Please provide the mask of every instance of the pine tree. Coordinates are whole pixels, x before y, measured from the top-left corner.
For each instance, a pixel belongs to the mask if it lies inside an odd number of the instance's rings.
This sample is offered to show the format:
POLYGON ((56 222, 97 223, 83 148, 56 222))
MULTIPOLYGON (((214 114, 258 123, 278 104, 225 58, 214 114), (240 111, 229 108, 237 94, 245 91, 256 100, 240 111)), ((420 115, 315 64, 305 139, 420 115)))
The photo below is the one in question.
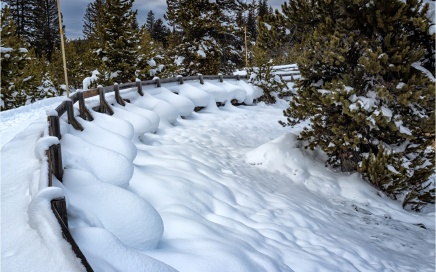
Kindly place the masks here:
POLYGON ((244 66, 245 64, 242 57, 244 52, 244 37, 242 29, 239 29, 237 25, 236 16, 239 11, 245 9, 245 5, 240 3, 239 1, 231 0, 217 1, 218 8, 221 12, 219 17, 220 23, 220 31, 218 34, 218 41, 223 50, 220 65, 220 72, 226 74, 232 74, 236 69, 244 66))
MULTIPOLYGON (((92 72, 96 67, 91 65, 85 65, 88 58, 85 57, 87 53, 88 49, 88 42, 84 40, 79 39, 77 40, 66 40, 65 45, 65 53, 67 57, 68 77, 69 86, 76 89, 80 89, 82 85, 84 78, 92 72)), ((60 84, 63 84, 65 79, 64 78, 63 64, 62 53, 60 49, 59 49, 54 52, 52 60, 49 66, 49 76, 47 76, 54 85, 56 89, 60 89, 60 84)))
POLYGON ((24 0, 6 0, 3 2, 7 3, 11 11, 12 18, 16 26, 16 32, 19 37, 24 39, 28 41, 29 37, 28 35, 31 30, 30 28, 32 24, 32 20, 31 18, 33 7, 32 1, 24 0))
POLYGON ((247 32, 249 36, 251 41, 255 42, 257 38, 258 31, 257 30, 257 20, 255 14, 256 2, 255 4, 254 0, 252 4, 248 6, 248 12, 246 22, 247 32))
POLYGON ((206 0, 195 1, 183 0, 167 0, 167 4, 168 8, 165 17, 170 25, 174 27, 176 31, 180 32, 180 40, 176 41, 173 52, 173 61, 179 66, 184 67, 183 75, 195 75, 199 73, 204 74, 217 74, 219 71, 219 67, 222 51, 218 44, 218 34, 221 27, 219 24, 220 11, 217 4, 206 0))
POLYGON ((147 14, 146 25, 146 29, 147 29, 150 34, 153 30, 155 22, 155 16, 153 11, 151 9, 147 14))
POLYGON ((83 32, 85 39, 90 40, 95 38, 96 42, 101 41, 97 35, 100 34, 97 28, 97 26, 99 23, 99 18, 100 18, 104 15, 104 11, 103 7, 104 7, 106 1, 104 0, 95 0, 95 1, 88 4, 84 17, 83 22, 84 20, 83 31, 83 32))
POLYGON ((99 14, 98 18, 94 16, 88 16, 92 19, 90 20, 95 26, 89 35, 95 42, 90 43, 92 52, 97 56, 100 62, 98 69, 102 76, 100 80, 99 84, 111 84, 114 82, 119 82, 121 83, 131 81, 135 79, 135 74, 137 58, 136 53, 136 44, 138 40, 138 30, 134 28, 137 11, 131 11, 133 0, 107 0, 100 6, 96 1, 94 6, 89 6, 94 14, 99 14))
POLYGON ((157 19, 154 23, 150 33, 152 39, 160 43, 166 48, 168 45, 168 36, 170 31, 169 30, 164 24, 162 20, 163 19, 157 19))
POLYGON ((179 40, 172 39, 176 44, 169 46, 173 48, 172 62, 178 65, 185 68, 184 75, 194 75, 198 73, 207 74, 216 74, 219 72, 228 73, 237 67, 242 65, 242 55, 243 37, 236 36, 234 32, 237 9, 240 5, 234 0, 230 0, 213 2, 205 0, 198 1, 178 0, 167 0, 168 9, 165 17, 170 25, 178 34, 179 40))
POLYGON ((30 2, 32 2, 34 6, 32 12, 32 30, 30 36, 30 43, 32 47, 36 53, 39 57, 44 56, 49 62, 55 49, 60 47, 60 39, 59 22, 58 15, 57 4, 56 0, 46 0, 44 1, 34 0, 30 2))
POLYGON ((165 55, 163 51, 162 44, 152 39, 152 38, 146 27, 143 27, 140 33, 140 40, 139 45, 137 49, 138 61, 137 67, 136 76, 142 80, 152 79, 154 77, 160 75, 162 67, 161 65, 165 57, 165 55))
POLYGON ((270 104, 276 102, 276 99, 279 94, 287 90, 286 84, 279 76, 274 74, 273 70, 274 62, 262 48, 255 46, 253 49, 253 66, 249 68, 247 72, 250 76, 249 81, 253 84, 260 87, 265 92, 259 100, 270 104))
POLYGON ((259 0, 258 9, 258 11, 257 16, 261 19, 269 14, 268 4, 268 0, 259 0))
MULTIPOLYGON (((422 63, 432 63, 425 58, 431 55, 427 45, 434 42, 435 36, 429 34, 431 24, 425 15, 428 9, 415 0, 404 2, 396 0, 386 0, 370 2, 365 1, 340 0, 342 1, 300 1, 290 2, 292 7, 283 12, 296 28, 305 30, 298 45, 300 52, 297 62, 304 80, 298 82, 298 91, 285 114, 288 118, 288 125, 292 125, 308 119, 312 122, 300 133, 300 139, 307 141, 310 148, 321 147, 329 157, 328 164, 341 167, 343 171, 359 171, 371 182, 393 198, 404 198, 404 205, 413 204, 412 208, 419 209, 424 201, 434 202, 434 193, 431 189, 429 178, 434 172, 434 150, 431 146, 434 138, 435 123, 434 108, 435 99, 434 82, 423 71, 422 63), (313 11, 317 12, 310 17, 300 16, 313 11), (416 35, 422 39, 416 40, 416 35)), ((430 71, 434 76, 434 66, 430 71)))
POLYGON ((40 65, 33 53, 26 48, 28 46, 21 37, 17 36, 15 24, 11 15, 10 9, 6 6, 2 11, 1 22, 1 110, 5 110, 18 107, 24 105, 29 102, 34 102, 35 100, 43 98, 38 90, 38 86, 42 75, 40 71, 44 69, 44 65, 40 65), (34 68, 38 66, 38 70, 34 68))
POLYGON ((60 42, 57 4, 56 0, 47 0, 43 1, 37 0, 5 0, 11 7, 14 22, 17 27, 17 35, 25 39, 23 40, 29 43, 35 51, 38 57, 44 56, 47 60, 51 61, 51 56, 54 50, 60 46, 60 42))
POLYGON ((312 1, 302 0, 300 1, 289 1, 289 5, 286 1, 282 6, 282 11, 274 13, 271 11, 260 19, 258 25, 258 35, 256 41, 256 45, 264 49, 268 54, 278 64, 296 63, 296 57, 300 55, 301 51, 299 45, 302 41, 302 37, 318 24, 317 1, 312 1))

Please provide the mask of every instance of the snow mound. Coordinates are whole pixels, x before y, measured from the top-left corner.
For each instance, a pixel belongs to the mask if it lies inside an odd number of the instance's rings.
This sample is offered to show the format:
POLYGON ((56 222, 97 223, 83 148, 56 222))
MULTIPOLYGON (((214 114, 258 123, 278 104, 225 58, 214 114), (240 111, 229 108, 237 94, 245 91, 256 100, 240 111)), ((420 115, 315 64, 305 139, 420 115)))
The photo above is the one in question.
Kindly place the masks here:
POLYGON ((177 93, 181 96, 185 97, 192 101, 196 107, 207 107, 209 103, 210 97, 210 95, 206 92, 190 84, 184 83, 185 84, 169 86, 168 89, 173 92, 177 93))
POLYGON ((96 146, 102 147, 107 149, 112 150, 126 157, 129 161, 133 162, 134 158, 136 157, 137 151, 135 146, 132 141, 114 132, 108 130, 97 125, 97 121, 90 122, 79 118, 76 120, 81 124, 84 129, 82 132, 71 127, 69 133, 75 136, 96 146))
POLYGON ((297 167, 301 168, 301 164, 304 160, 301 155, 302 153, 300 149, 302 147, 301 143, 297 139, 297 135, 289 133, 278 138, 266 143, 251 151, 246 153, 245 157, 245 161, 250 164, 255 165, 264 165, 268 167, 272 167, 271 170, 278 169, 283 169, 283 165, 284 166, 288 165, 292 167, 297 167), (301 162, 296 165, 292 163, 287 163, 287 160, 294 160, 301 162))
POLYGON ((263 91, 260 87, 249 84, 246 82, 242 80, 234 82, 238 85, 238 86, 245 90, 246 94, 245 98, 243 102, 247 105, 251 105, 253 104, 255 99, 257 99, 263 95, 263 91))
POLYGON ((127 186, 128 183, 133 174, 133 163, 124 156, 112 150, 97 146, 70 134, 64 134, 61 141, 62 149, 62 156, 64 168, 81 169, 91 173, 104 182, 123 187, 127 186))
POLYGON ((235 99, 240 103, 244 102, 245 98, 247 94, 245 90, 237 85, 233 84, 234 83, 237 81, 230 83, 226 81, 221 82, 212 82, 212 84, 216 85, 224 89, 227 93, 227 97, 229 101, 235 99))
POLYGON ((205 81, 203 85, 197 82, 189 83, 192 85, 206 92, 213 97, 215 101, 220 103, 224 103, 229 100, 228 94, 226 90, 219 86, 215 84, 213 84, 209 81, 205 81))
POLYGON ((178 111, 169 103, 162 100, 156 98, 147 93, 144 93, 144 96, 140 96, 134 101, 132 101, 134 105, 146 109, 153 111, 160 117, 160 121, 168 123, 173 124, 179 116, 178 111))
POLYGON ((187 117, 191 115, 194 110, 195 106, 192 101, 185 97, 177 95, 166 88, 164 87, 159 87, 161 88, 157 88, 147 89, 147 93, 148 93, 155 97, 159 99, 167 102, 177 109, 179 111, 179 115, 185 117, 187 117))
POLYGON ((132 124, 132 125, 134 129, 134 133, 136 136, 140 136, 148 132, 152 132, 153 128, 153 124, 149 119, 142 115, 129 111, 124 108, 112 107, 112 109, 114 113, 113 117, 114 117, 127 121, 132 124))
POLYGON ((113 233, 126 246, 135 248, 139 250, 150 250, 155 248, 162 236, 164 228, 162 219, 157 211, 147 202, 141 198, 126 190, 100 181, 94 176, 86 171, 71 169, 66 169, 64 175, 63 186, 66 196, 69 200, 69 212, 73 216, 81 218, 82 224, 91 226, 104 228, 113 233))
POLYGON ((133 125, 129 122, 125 120, 117 118, 112 117, 112 116, 94 111, 90 111, 94 119, 93 123, 109 131, 111 131, 131 140, 133 138, 134 134, 134 129, 133 125))
POLYGON ((126 103, 126 105, 125 106, 119 105, 117 102, 114 106, 140 115, 143 116, 151 122, 151 126, 150 127, 149 132, 154 133, 156 132, 160 122, 160 118, 158 114, 153 111, 136 106, 130 103, 126 103))

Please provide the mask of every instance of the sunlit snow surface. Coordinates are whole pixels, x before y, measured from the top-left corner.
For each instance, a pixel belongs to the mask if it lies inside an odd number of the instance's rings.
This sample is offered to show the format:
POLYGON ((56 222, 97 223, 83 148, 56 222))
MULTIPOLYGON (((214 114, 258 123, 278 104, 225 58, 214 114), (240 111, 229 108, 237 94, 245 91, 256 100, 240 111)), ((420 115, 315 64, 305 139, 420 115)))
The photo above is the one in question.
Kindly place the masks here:
MULTIPOLYGON (((435 271, 434 206, 429 207, 421 214, 404 211, 399 203, 382 196, 356 174, 352 175, 337 172, 325 167, 323 153, 304 150, 296 137, 301 127, 283 128, 276 122, 284 119, 282 112, 288 105, 283 100, 272 106, 262 104, 234 107, 229 103, 217 109, 214 102, 234 99, 252 101, 258 90, 242 82, 228 81, 224 87, 218 83, 173 85, 161 91, 143 89, 148 93, 144 98, 125 90, 122 95, 133 103, 125 107, 116 106, 113 117, 92 111, 94 122, 80 120, 86 130, 82 132, 75 131, 62 119, 62 148, 65 171, 64 184, 56 182, 58 188, 45 188, 46 166, 41 149, 53 139, 40 140, 46 133, 45 110, 57 106, 61 100, 49 100, 39 105, 2 113, 1 213, 2 271, 79 271, 80 265, 62 236, 48 204, 51 198, 66 194, 71 232, 95 271, 278 271, 435 271), (201 112, 187 113, 194 106, 205 107, 201 112), (240 97, 242 89, 253 97, 240 97), (181 97, 173 96, 168 90, 179 92, 181 97), (220 86, 228 96, 218 93, 220 86)), ((96 106, 96 100, 88 99, 88 107, 96 106)), ((112 95, 108 95, 108 102, 115 103, 112 95)))

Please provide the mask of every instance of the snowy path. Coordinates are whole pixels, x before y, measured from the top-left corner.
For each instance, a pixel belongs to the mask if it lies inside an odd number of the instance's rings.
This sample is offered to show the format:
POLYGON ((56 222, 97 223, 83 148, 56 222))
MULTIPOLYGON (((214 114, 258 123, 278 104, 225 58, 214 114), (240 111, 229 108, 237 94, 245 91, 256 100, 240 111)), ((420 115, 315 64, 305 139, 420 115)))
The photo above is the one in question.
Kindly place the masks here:
MULTIPOLYGON (((135 173, 130 185, 131 190, 144 197, 161 213, 165 227, 165 232, 158 249, 146 253, 182 271, 421 271, 433 271, 434 241, 432 230, 425 230, 412 224, 398 221, 408 215, 393 203, 388 200, 377 199, 374 191, 355 177, 335 173, 324 167, 323 163, 304 158, 290 163, 296 165, 292 171, 283 170, 292 176, 269 171, 263 167, 246 164, 245 153, 282 135, 288 130, 270 121, 280 119, 281 108, 259 107, 226 107, 218 114, 197 114, 189 120, 183 120, 175 127, 158 131, 157 135, 148 135, 143 139, 144 145, 138 145, 135 173), (367 199, 357 200, 352 198, 366 193, 367 199), (347 182, 354 184, 356 188, 347 188, 347 182), (390 211, 395 205, 397 210, 390 211)), ((275 151, 273 146, 264 154, 285 152, 285 146, 278 144, 275 151)))

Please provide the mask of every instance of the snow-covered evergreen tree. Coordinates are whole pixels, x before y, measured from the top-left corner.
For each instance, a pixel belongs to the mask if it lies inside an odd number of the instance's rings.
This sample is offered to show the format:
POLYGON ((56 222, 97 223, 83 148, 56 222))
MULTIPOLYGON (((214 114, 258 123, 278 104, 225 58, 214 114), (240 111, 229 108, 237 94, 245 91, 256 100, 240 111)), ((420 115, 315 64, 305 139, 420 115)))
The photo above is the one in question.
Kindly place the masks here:
POLYGON ((167 0, 168 9, 165 17, 169 23, 178 33, 179 40, 175 40, 176 44, 172 47, 172 57, 175 65, 183 67, 183 75, 195 75, 199 73, 206 74, 217 74, 219 70, 219 65, 222 54, 222 50, 219 46, 217 38, 219 28, 220 30, 218 17, 220 12, 216 4, 206 0, 195 1, 183 0, 167 0))
POLYGON ((43 57, 50 61, 53 53, 55 49, 60 47, 60 40, 57 4, 56 0, 48 0, 44 1, 36 0, 6 0, 12 11, 14 21, 17 28, 17 35, 24 39, 25 42, 29 43, 39 58, 43 56, 43 57))
POLYGON ((33 5, 32 1, 26 0, 4 0, 3 2, 9 5, 12 16, 12 18, 16 26, 16 32, 19 37, 25 39, 23 40, 29 41, 29 34, 31 30, 32 20, 32 15, 33 5))
POLYGON ((41 81, 43 70, 45 65, 36 58, 33 52, 28 50, 29 46, 25 43, 23 39, 17 35, 14 21, 13 21, 9 7, 5 7, 1 12, 1 45, 0 49, 1 53, 1 110, 5 110, 18 107, 45 97, 38 88, 41 81))
POLYGON ((164 52, 162 45, 157 41, 153 40, 151 36, 146 27, 142 27, 140 34, 140 41, 137 50, 138 62, 137 66, 136 77, 142 80, 147 80, 159 75, 163 68, 164 52))
POLYGON ((176 32, 172 36, 180 39, 169 39, 176 43, 169 47, 172 54, 172 65, 183 67, 183 74, 187 75, 204 74, 216 74, 220 71, 226 73, 231 71, 242 63, 242 53, 243 37, 236 37, 233 32, 236 16, 232 16, 238 11, 234 9, 239 5, 233 0, 212 2, 205 0, 196 1, 180 0, 167 0, 168 9, 165 17, 176 32))
POLYGON ((256 41, 258 32, 257 27, 257 21, 255 12, 256 6, 257 8, 255 1, 253 0, 253 3, 249 5, 248 4, 248 9, 246 23, 248 39, 253 42, 255 42, 256 41))
POLYGON ((292 5, 286 13, 297 26, 301 24, 308 32, 303 35, 301 43, 297 47, 300 52, 297 62, 304 79, 298 83, 298 91, 285 114, 288 118, 288 124, 294 124, 308 119, 312 122, 300 134, 300 140, 306 140, 310 148, 321 147, 329 157, 328 163, 334 166, 340 166, 343 171, 359 171, 372 183, 392 197, 404 199, 404 205, 411 204, 413 209, 419 209, 423 202, 434 202, 434 185, 430 186, 429 176, 434 173, 434 138, 435 124, 434 105, 435 101, 434 66, 429 72, 421 65, 428 62, 425 57, 431 55, 427 45, 434 42, 435 36, 429 32, 431 24, 426 16, 427 6, 423 7, 417 0, 406 1, 388 0, 367 2, 362 0, 353 1, 342 0, 340 1, 313 1, 309 4, 298 1, 302 5, 292 5), (317 11, 316 16, 299 18, 299 16, 311 11, 317 11), (300 21, 312 22, 311 28, 303 25, 300 21), (414 39, 420 35, 420 40, 414 39))
POLYGON ((138 30, 135 25, 137 11, 132 10, 133 0, 98 0, 90 4, 85 16, 87 24, 84 30, 90 41, 91 50, 99 60, 98 69, 101 75, 99 83, 104 85, 111 84, 115 82, 126 82, 134 80, 137 60, 136 50, 138 39, 138 30))
MULTIPOLYGON (((88 41, 79 39, 77 40, 66 40, 65 45, 65 53, 67 57, 68 77, 69 86, 79 90, 82 87, 83 79, 89 75, 96 66, 92 66, 92 60, 93 56, 90 55, 88 45, 89 45, 88 41)), ((60 49, 59 49, 54 52, 52 60, 49 65, 49 71, 51 80, 54 86, 57 86, 56 89, 60 89, 60 84, 64 84, 64 70, 62 69, 63 65, 62 53, 60 49)))

